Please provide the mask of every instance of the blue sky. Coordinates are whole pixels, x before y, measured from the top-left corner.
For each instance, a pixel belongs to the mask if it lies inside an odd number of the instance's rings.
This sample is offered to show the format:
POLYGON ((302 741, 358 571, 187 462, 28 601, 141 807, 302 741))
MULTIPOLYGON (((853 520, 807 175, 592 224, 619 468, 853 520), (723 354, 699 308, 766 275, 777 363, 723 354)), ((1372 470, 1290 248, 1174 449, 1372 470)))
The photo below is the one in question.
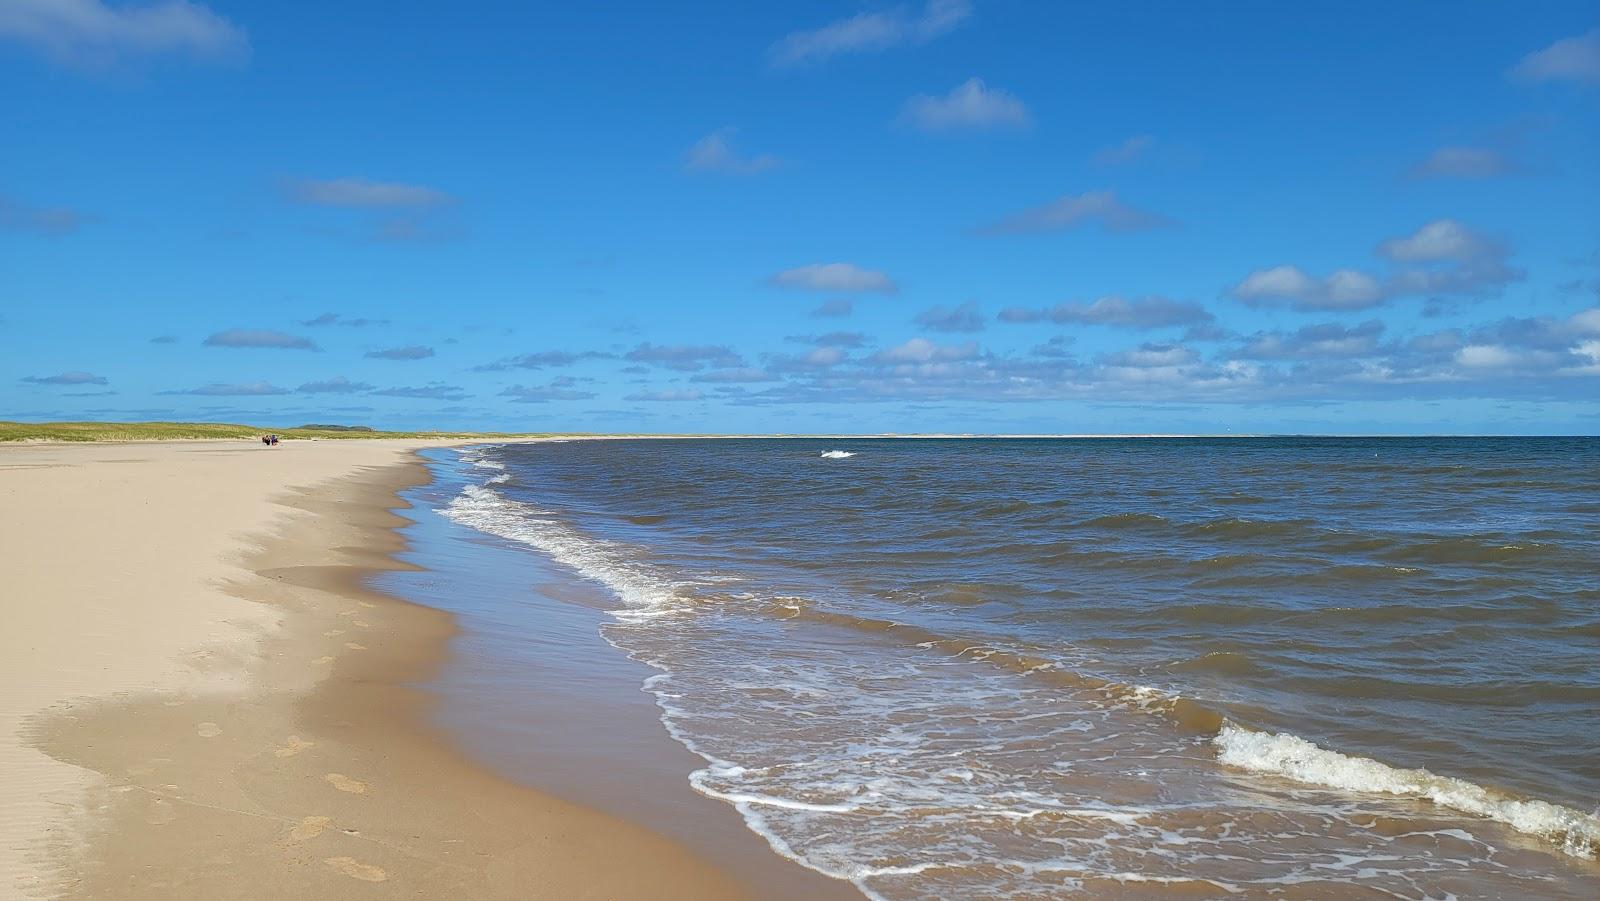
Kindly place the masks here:
POLYGON ((206 419, 281 425, 327 421, 403 427, 679 432, 1600 432, 1600 20, 1592 3, 1053 4, 974 0, 892 3, 483 4, 461 9, 370 3, 0 0, 0 419, 206 419))

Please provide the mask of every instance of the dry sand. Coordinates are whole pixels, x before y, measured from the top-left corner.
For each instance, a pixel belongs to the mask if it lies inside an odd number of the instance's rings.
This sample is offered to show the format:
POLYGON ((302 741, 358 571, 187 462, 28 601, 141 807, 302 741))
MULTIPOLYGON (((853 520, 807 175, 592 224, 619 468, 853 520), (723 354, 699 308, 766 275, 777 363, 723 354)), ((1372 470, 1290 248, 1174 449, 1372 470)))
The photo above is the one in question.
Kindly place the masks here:
MULTIPOLYGON (((409 451, 422 442, 289 442, 275 449, 238 441, 0 448, 0 891, 0 897, 411 897, 716 898, 757 894, 677 844, 633 824, 508 783, 467 762, 424 723, 430 696, 411 687, 434 673, 453 627, 448 615, 367 591, 362 576, 395 565, 395 490, 427 478, 409 451)), ((818 894, 834 895, 841 885, 803 871, 785 894, 814 877, 818 894)))

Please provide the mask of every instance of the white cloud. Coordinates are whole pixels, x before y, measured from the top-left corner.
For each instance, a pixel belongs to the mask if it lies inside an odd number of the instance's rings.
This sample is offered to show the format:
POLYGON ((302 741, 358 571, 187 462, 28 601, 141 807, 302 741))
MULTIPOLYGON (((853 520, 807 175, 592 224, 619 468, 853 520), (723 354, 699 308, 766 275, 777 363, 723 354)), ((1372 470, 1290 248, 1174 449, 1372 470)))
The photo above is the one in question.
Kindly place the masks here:
POLYGON ((1076 195, 1066 195, 1042 206, 1022 211, 979 230, 980 234, 999 235, 1063 231, 1091 224, 1098 224, 1108 232, 1126 232, 1144 230, 1173 225, 1173 221, 1164 216, 1140 210, 1123 203, 1110 191, 1097 191, 1076 195))
POLYGON ((627 395, 623 399, 627 401, 662 402, 684 402, 701 400, 704 395, 697 389, 665 389, 661 390, 643 391, 627 395))
POLYGON ((850 263, 836 262, 823 264, 813 264, 779 272, 769 279, 770 283, 778 287, 811 291, 853 293, 872 293, 894 294, 898 290, 896 284, 884 272, 862 268, 850 263))
POLYGON ((900 363, 920 363, 958 361, 972 359, 978 355, 978 347, 976 342, 968 342, 958 345, 941 346, 923 338, 913 338, 903 344, 882 351, 870 358, 873 362, 893 364, 900 363))
POLYGON ((691 382, 726 384, 738 384, 768 382, 777 381, 778 377, 761 368, 744 367, 740 368, 715 370, 690 377, 691 382))
POLYGON ((1523 80, 1536 82, 1553 81, 1570 81, 1589 84, 1600 84, 1600 27, 1581 35, 1556 41, 1548 47, 1525 56, 1512 71, 1513 76, 1523 80))
POLYGON ((83 65, 108 65, 126 57, 172 53, 216 60, 241 57, 249 52, 245 32, 201 4, 178 0, 150 3, 109 6, 99 0, 6 0, 0 4, 0 36, 34 46, 59 61, 83 65))
POLYGON ((290 197, 297 202, 313 205, 356 208, 413 208, 437 206, 450 202, 452 198, 447 194, 429 187, 396 183, 380 182, 357 177, 347 177, 325 180, 303 179, 291 182, 288 188, 290 197))
POLYGON ((237 397, 282 395, 292 393, 287 389, 278 387, 264 381, 230 384, 224 383, 213 383, 187 390, 173 390, 158 392, 164 395, 188 395, 237 397))
POLYGON ((1199 304, 1156 296, 1129 299, 1118 296, 1104 296, 1088 304, 1075 303, 1061 304, 1049 309, 1008 308, 1000 314, 1001 320, 1011 322, 1033 322, 1047 319, 1056 323, 1102 325, 1134 329, 1152 329, 1180 325, 1198 325, 1212 322, 1215 318, 1199 304))
POLYGON ((1503 255, 1499 244, 1450 219, 1441 219, 1427 223, 1410 236, 1388 239, 1378 245, 1377 252, 1382 256, 1398 262, 1434 262, 1447 261, 1466 262, 1503 255))
POLYGON ((507 388, 501 392, 499 396, 512 398, 514 403, 543 403, 555 401, 587 400, 597 396, 594 392, 574 388, 572 382, 557 379, 546 385, 525 386, 518 384, 507 388))
POLYGON ((1248 359, 1271 360, 1356 358, 1373 355, 1380 350, 1379 340, 1384 330, 1384 324, 1378 320, 1369 320, 1353 327, 1331 322, 1301 327, 1292 333, 1274 332, 1259 332, 1251 337, 1244 347, 1235 352, 1235 356, 1248 359))
POLYGON ((45 385, 62 386, 107 385, 108 381, 105 377, 82 371, 71 371, 49 376, 26 376, 21 380, 27 383, 45 385))
POLYGON ((1198 362, 1200 356, 1191 349, 1179 344, 1153 344, 1147 343, 1132 349, 1104 356, 1102 360, 1106 365, 1133 368, 1164 368, 1184 366, 1198 362))
POLYGON ((1234 297, 1251 306, 1286 304, 1297 310, 1355 310, 1376 306, 1392 298, 1425 295, 1482 295, 1526 276, 1523 271, 1507 264, 1508 248, 1500 242, 1476 232, 1453 219, 1439 219, 1427 223, 1411 234, 1382 241, 1374 252, 1399 266, 1382 280, 1354 269, 1341 269, 1319 279, 1290 264, 1253 272, 1231 290, 1234 297))
POLYGON ((412 345, 371 351, 365 354, 366 358, 402 361, 411 361, 429 358, 435 355, 434 348, 418 345, 412 345))
POLYGON ((768 171, 782 164, 778 157, 768 154, 741 156, 731 147, 730 140, 737 130, 731 127, 726 127, 713 132, 696 142, 686 154, 684 166, 687 171, 748 175, 768 171))
POLYGON ((1448 178, 1465 179, 1483 179, 1517 174, 1521 169, 1510 157, 1499 151, 1486 148, 1453 146, 1439 148, 1426 159, 1412 168, 1410 173, 1413 178, 1424 179, 1448 178))
POLYGON ((821 63, 836 55, 877 51, 901 45, 926 43, 954 29, 971 15, 969 0, 928 0, 919 12, 913 13, 903 7, 864 13, 811 30, 793 32, 772 46, 768 54, 774 66, 790 66, 805 63, 821 63))
POLYGON ((1370 275, 1350 269, 1338 270, 1321 279, 1310 276, 1296 266, 1283 265, 1252 272, 1231 291, 1235 297, 1250 306, 1266 306, 1283 303, 1300 310, 1356 310, 1374 306, 1384 301, 1384 292, 1378 281, 1370 275))
POLYGON ((1031 121, 1027 107, 1012 94, 1000 89, 988 89, 980 78, 971 78, 943 96, 918 95, 907 102, 901 116, 901 121, 926 131, 946 131, 964 129, 989 129, 1003 127, 1026 127, 1031 121))
POLYGON ((299 393, 316 394, 347 394, 358 393, 371 390, 375 387, 369 383, 354 381, 342 376, 338 376, 331 379, 309 382, 302 384, 296 389, 299 393))
POLYGON ((983 315, 976 303, 970 301, 953 308, 939 306, 926 310, 916 316, 914 320, 915 324, 934 331, 947 332, 975 332, 983 330, 985 324, 983 315))
POLYGON ((1503 368, 1516 362, 1516 356, 1502 346, 1475 344, 1462 347, 1457 351, 1456 360, 1463 366, 1474 368, 1503 368))
POLYGON ((211 335, 204 340, 204 346, 239 348, 256 348, 318 350, 317 345, 309 339, 284 333, 279 331, 262 329, 228 329, 211 335))
POLYGON ((657 345, 647 342, 639 345, 624 355, 624 359, 632 362, 648 364, 681 371, 696 371, 707 367, 720 368, 738 367, 744 365, 743 359, 729 347, 720 345, 657 345))

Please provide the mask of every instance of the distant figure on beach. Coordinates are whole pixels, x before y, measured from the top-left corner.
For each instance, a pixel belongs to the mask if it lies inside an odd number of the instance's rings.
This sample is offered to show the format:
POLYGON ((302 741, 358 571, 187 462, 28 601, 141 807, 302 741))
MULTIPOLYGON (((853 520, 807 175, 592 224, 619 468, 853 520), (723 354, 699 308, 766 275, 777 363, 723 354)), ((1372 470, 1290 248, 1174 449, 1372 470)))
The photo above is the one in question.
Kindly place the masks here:
POLYGON ((261 439, 264 445, 271 447, 277 445, 279 440, 277 435, 273 434, 262 435, 261 439))

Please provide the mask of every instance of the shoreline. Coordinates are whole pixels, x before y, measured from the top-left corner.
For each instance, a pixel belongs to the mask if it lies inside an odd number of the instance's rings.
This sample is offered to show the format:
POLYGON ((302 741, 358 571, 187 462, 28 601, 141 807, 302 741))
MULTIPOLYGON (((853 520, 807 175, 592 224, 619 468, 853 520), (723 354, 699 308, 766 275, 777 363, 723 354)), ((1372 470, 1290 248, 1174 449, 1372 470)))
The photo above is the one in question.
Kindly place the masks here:
MULTIPOLYGON (((709 861, 635 824, 510 782, 467 760, 427 718, 438 699, 419 686, 439 671, 456 628, 452 615, 367 588, 368 575, 407 567, 392 556, 403 548, 400 490, 429 478, 413 448, 434 443, 401 442, 332 460, 353 444, 321 444, 314 478, 248 506, 255 518, 226 522, 250 487, 209 485, 206 476, 272 479, 241 468, 295 469, 287 456, 316 447, 298 442, 272 451, 221 441, 214 444, 21 448, 0 452, 0 484, 9 512, 5 535, 33 611, 31 655, 11 656, 6 675, 32 682, 32 694, 0 697, 22 740, 7 735, 6 763, 25 760, 28 747, 45 753, 32 767, 6 767, 1 836, 8 859, 0 895, 156 897, 347 896, 352 892, 467 897, 749 897, 755 892, 709 861), (191 597, 208 617, 184 637, 140 642, 140 621, 174 616, 129 605, 168 605, 174 564, 220 545, 229 547, 227 566, 200 567, 191 597), (138 658, 185 647, 185 661, 142 660, 136 677, 103 672, 100 679, 51 679, 38 658, 76 645, 66 628, 101 632, 98 644, 138 658), (178 523, 213 533, 203 551, 161 533, 172 515, 121 508, 136 497, 180 508, 178 523), (119 591, 118 606, 62 611, 84 601, 77 590, 119 591), (105 559, 107 534, 161 547, 121 549, 115 564, 105 559), (71 542, 42 557, 32 554, 71 534, 71 542), (100 510, 98 522, 79 532, 85 510, 100 510), (45 710, 21 709, 53 692, 45 710), (140 474, 160 474, 160 485, 140 484, 140 474)), ((96 669, 95 642, 87 642, 81 667, 96 669)))

